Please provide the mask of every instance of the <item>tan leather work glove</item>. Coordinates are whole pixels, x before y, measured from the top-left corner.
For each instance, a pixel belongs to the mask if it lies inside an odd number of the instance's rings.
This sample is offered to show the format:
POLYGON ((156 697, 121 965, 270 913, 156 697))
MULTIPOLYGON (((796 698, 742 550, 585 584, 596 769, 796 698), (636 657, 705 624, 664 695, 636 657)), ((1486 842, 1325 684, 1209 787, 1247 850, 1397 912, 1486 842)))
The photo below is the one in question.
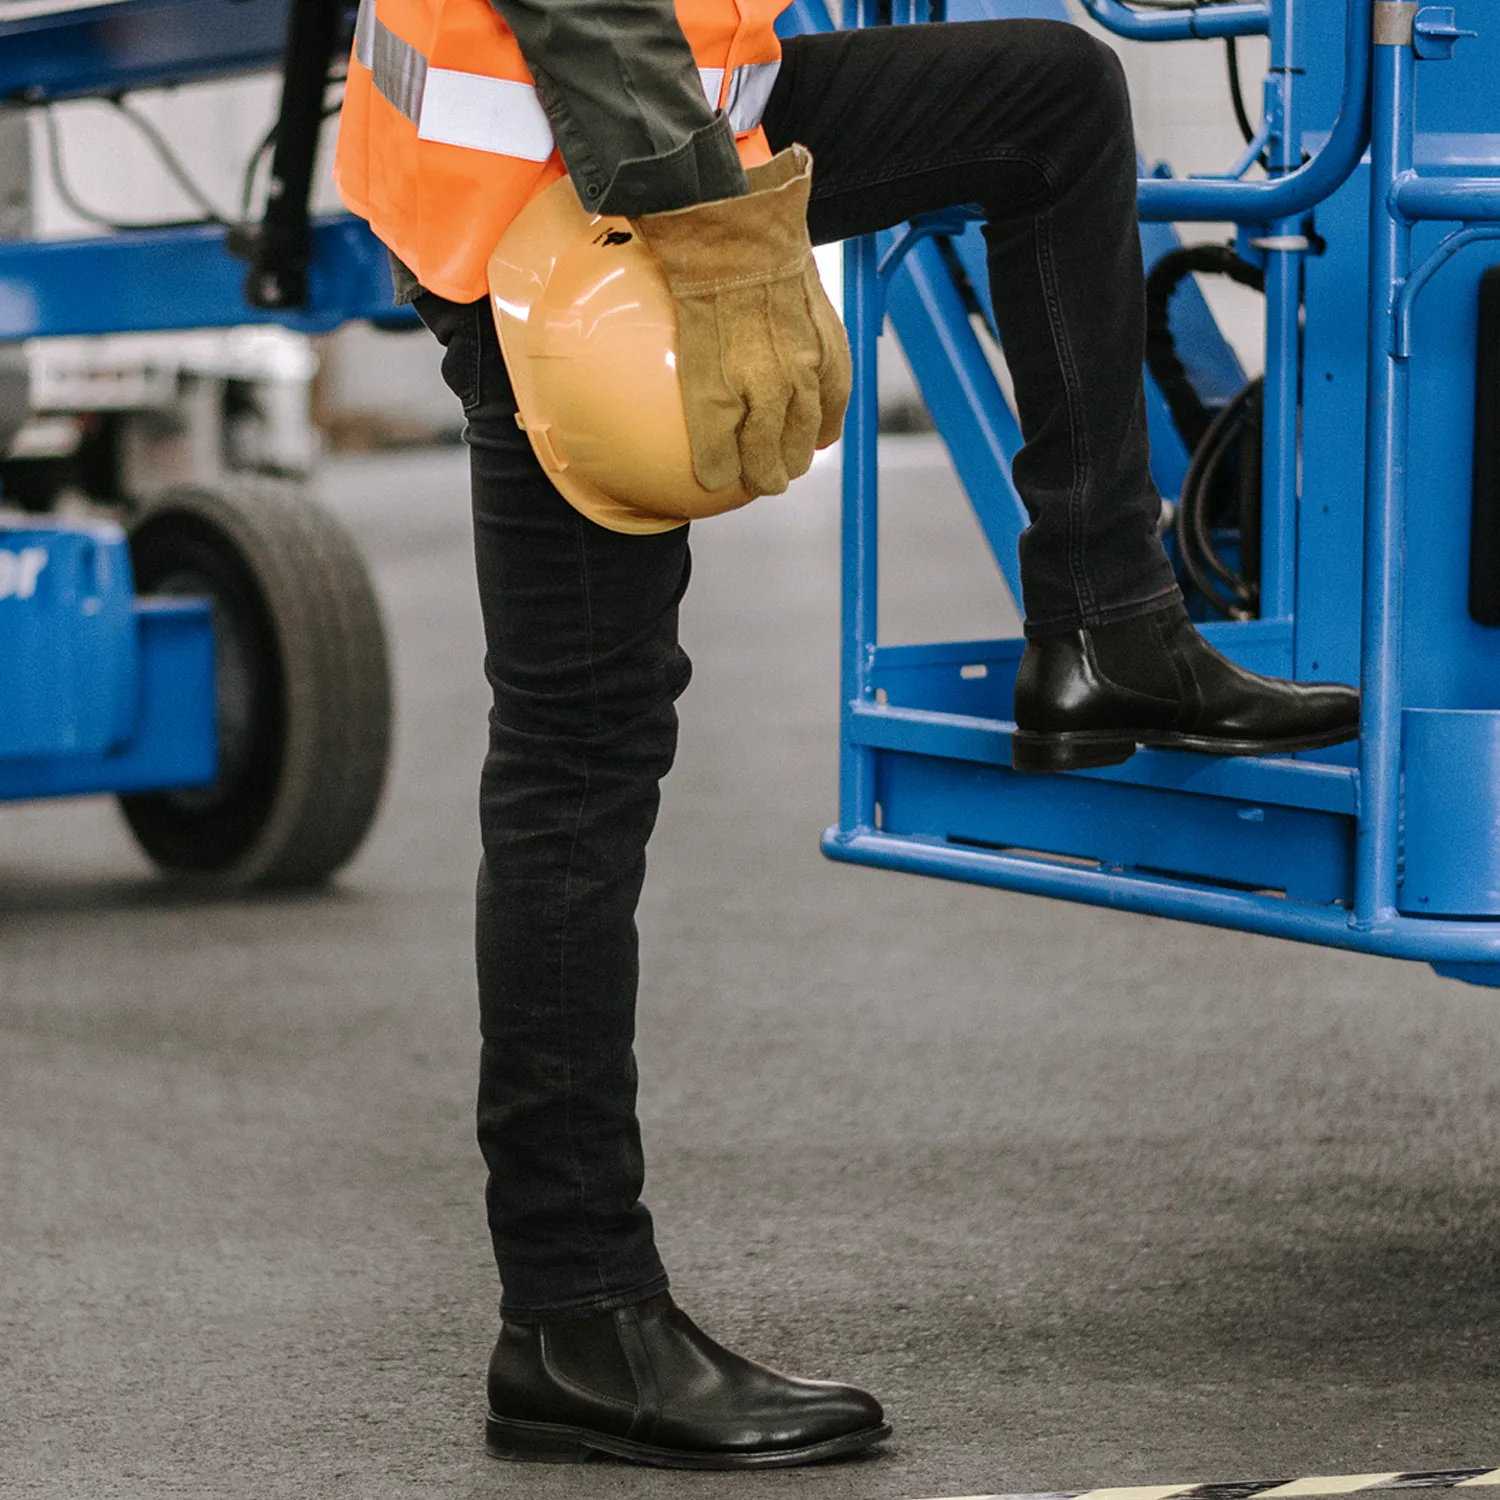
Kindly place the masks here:
POLYGON ((837 440, 851 389, 852 368, 845 332, 823 289, 812 256, 806 218, 813 160, 807 148, 795 144, 747 173, 749 194, 631 220, 665 271, 678 315, 678 367, 696 478, 707 490, 719 490, 740 479, 752 494, 779 494, 810 467, 814 450, 837 440))

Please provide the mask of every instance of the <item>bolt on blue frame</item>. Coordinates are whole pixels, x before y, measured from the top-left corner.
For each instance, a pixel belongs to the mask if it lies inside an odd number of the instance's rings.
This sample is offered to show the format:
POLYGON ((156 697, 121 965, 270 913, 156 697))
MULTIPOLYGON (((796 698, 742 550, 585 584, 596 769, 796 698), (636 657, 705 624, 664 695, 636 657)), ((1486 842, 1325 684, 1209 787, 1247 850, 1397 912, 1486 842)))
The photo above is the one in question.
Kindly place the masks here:
MULTIPOLYGON (((856 379, 844 441, 842 732, 839 819, 822 841, 828 857, 1411 959, 1473 982, 1500 984, 1500 632, 1471 616, 1467 602, 1470 524, 1491 497, 1474 490, 1479 284, 1500 257, 1500 137, 1492 83, 1500 68, 1500 30, 1479 0, 1452 8, 1369 0, 1338 6, 1269 0, 1137 13, 1118 0, 1084 0, 1102 26, 1150 41, 1266 34, 1271 62, 1259 146, 1222 178, 1142 178, 1143 239, 1166 221, 1234 222, 1241 253, 1265 267, 1267 350, 1264 417, 1261 618, 1204 627, 1218 647, 1248 667, 1301 679, 1360 681, 1364 701, 1357 763, 1345 747, 1293 757, 1227 759, 1144 749, 1122 767, 1025 777, 1009 771, 1010 705, 1021 640, 882 646, 877 627, 878 472, 875 341, 889 313, 1007 583, 1019 600, 1014 544, 1026 521, 1008 476, 1020 436, 933 237, 946 236, 980 287, 973 230, 951 214, 845 246, 845 300, 856 379), (1243 176, 1262 146, 1269 166, 1264 181, 1243 176)), ((948 0, 947 20, 1062 13, 1062 8, 1003 0, 948 0)), ((828 26, 820 0, 799 0, 790 14, 797 30, 828 26)), ((929 24, 925 0, 894 0, 892 24, 929 24)), ((877 0, 847 0, 844 25, 877 25, 877 0)))

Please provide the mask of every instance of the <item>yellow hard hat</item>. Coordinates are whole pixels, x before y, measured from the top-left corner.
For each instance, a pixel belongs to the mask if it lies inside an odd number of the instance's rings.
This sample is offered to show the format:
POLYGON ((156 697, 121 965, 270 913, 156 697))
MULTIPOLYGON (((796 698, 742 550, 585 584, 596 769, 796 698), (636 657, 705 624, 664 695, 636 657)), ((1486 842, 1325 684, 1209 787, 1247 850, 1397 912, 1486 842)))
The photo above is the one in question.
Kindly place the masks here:
POLYGON ((583 208, 569 177, 552 183, 515 217, 488 263, 488 282, 497 331, 519 407, 518 419, 550 480, 568 502, 590 519, 618 533, 656 533, 742 506, 754 497, 739 483, 710 492, 696 481, 676 363, 676 308, 660 265, 625 218, 593 215, 583 208))

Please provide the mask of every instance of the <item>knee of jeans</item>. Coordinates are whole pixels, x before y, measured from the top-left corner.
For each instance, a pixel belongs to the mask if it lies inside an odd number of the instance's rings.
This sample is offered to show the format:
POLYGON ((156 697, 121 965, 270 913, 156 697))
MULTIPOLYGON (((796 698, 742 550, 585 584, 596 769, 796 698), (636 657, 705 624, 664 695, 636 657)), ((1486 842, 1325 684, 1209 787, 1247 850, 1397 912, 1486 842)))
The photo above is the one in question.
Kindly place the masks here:
POLYGON ((1085 49, 1090 61, 1080 66, 1087 79, 1088 95, 1100 117, 1129 142, 1134 151, 1132 111, 1127 74, 1118 54, 1103 41, 1079 31, 1081 39, 1090 45, 1085 49))
POLYGON ((676 733, 675 701, 688 686, 692 663, 677 644, 655 648, 643 641, 632 649, 505 673, 489 672, 495 701, 490 718, 491 748, 545 754, 586 752, 592 757, 670 756, 676 733))
POLYGON ((1086 124, 1090 135, 1122 133, 1131 138, 1131 110, 1128 83, 1120 58, 1108 44, 1073 24, 1046 23, 1046 58, 1058 102, 1065 102, 1072 120, 1086 124))

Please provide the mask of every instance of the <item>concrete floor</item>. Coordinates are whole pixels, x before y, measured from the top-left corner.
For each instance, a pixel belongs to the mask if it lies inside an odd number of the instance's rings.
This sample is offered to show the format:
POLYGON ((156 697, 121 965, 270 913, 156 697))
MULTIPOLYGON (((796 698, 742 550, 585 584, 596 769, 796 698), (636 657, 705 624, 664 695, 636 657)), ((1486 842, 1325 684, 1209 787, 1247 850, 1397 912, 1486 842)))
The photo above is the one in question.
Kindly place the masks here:
MULTIPOLYGON (((366 544, 393 629, 400 704, 398 756, 386 810, 366 850, 327 894, 214 905, 176 898, 155 881, 106 802, 7 809, 0 827, 0 1494, 54 1497, 678 1497, 760 1493, 855 1500, 1500 1464, 1499 996, 1438 979, 1427 969, 824 863, 816 848, 835 787, 836 466, 825 462, 791 495, 699 529, 685 633, 697 666, 645 896, 641 1052, 651 1200, 680 1299, 716 1336, 788 1369, 865 1382, 886 1400, 897 1436, 878 1457, 761 1477, 673 1475, 609 1464, 553 1470, 495 1464, 481 1449, 482 1371, 496 1316, 470 1112, 476 1046, 469 931, 483 701, 459 451, 331 463, 321 488, 366 544)), ((901 439, 887 448, 892 636, 976 635, 1012 624, 932 439, 901 439)))

